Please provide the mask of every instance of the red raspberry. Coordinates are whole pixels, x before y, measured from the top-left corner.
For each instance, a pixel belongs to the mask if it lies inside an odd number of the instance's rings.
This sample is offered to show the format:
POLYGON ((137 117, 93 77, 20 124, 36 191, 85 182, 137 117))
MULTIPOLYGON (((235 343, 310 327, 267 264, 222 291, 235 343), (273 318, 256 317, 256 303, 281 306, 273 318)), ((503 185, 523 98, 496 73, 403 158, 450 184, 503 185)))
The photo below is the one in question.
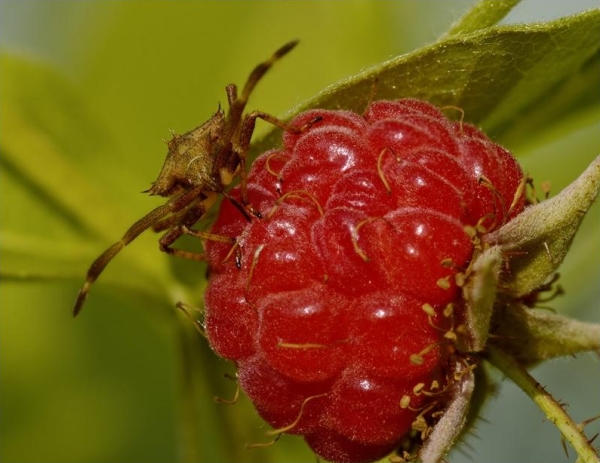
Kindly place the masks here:
MULTIPOLYGON (((465 231, 465 226, 493 229, 523 210, 523 201, 512 204, 524 175, 513 157, 474 127, 447 120, 437 108, 422 101, 409 99, 373 102, 363 116, 347 111, 312 110, 297 116, 291 124, 308 128, 300 134, 285 133, 282 149, 265 153, 255 161, 248 176, 248 195, 253 209, 263 217, 247 220, 231 202, 224 202, 212 233, 237 238, 236 247, 219 241, 206 244, 212 274, 206 296, 206 330, 212 348, 222 357, 233 360, 239 368, 239 382, 261 416, 275 428, 303 436, 314 451, 325 459, 338 462, 364 462, 378 459, 398 447, 421 413, 445 387, 453 345, 444 335, 459 318, 464 305, 454 275, 468 266, 473 253, 473 239, 465 231)), ((231 195, 240 198, 238 189, 231 195)))

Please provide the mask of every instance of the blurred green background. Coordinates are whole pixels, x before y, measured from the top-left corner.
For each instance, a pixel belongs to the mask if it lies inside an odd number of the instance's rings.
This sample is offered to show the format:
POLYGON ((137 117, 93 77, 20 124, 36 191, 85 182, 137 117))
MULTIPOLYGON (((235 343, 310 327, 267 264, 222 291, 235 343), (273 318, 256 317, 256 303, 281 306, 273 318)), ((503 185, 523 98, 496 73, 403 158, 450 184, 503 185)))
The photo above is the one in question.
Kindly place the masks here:
MULTIPOLYGON (((253 94, 250 106, 278 115, 332 83, 391 57, 432 42, 474 2, 140 2, 47 2, 22 1, 0 3, 0 40, 9 58, 2 61, 2 99, 21 101, 29 118, 49 131, 70 160, 62 190, 53 197, 29 181, 15 165, 2 161, 0 214, 3 245, 15 251, 34 242, 40 253, 3 252, 2 265, 52 269, 64 281, 4 279, 0 287, 0 460, 5 463, 50 462, 254 462, 315 462, 300 438, 285 437, 268 449, 244 450, 245 443, 264 441, 267 427, 256 417, 246 399, 231 407, 213 402, 213 395, 232 396, 236 386, 222 375, 235 372, 232 366, 215 358, 204 341, 172 308, 178 299, 200 304, 204 268, 199 264, 178 263, 158 253, 155 236, 143 236, 128 249, 133 257, 116 260, 93 290, 82 315, 73 321, 70 307, 90 261, 134 221, 162 201, 140 194, 156 177, 164 159, 169 129, 182 133, 202 123, 226 100, 224 86, 231 82, 242 84, 252 67, 289 39, 300 38, 302 44, 272 70, 253 94), (19 96, 5 94, 5 71, 14 71, 17 56, 39 64, 41 80, 17 82, 19 96), (70 201, 84 203, 91 219, 82 224, 61 206, 70 201), (168 275, 174 265, 176 273, 196 284, 194 293, 168 275), (139 286, 139 294, 124 290, 125 282, 139 286), (56 101, 69 112, 58 114, 56 101), (78 188, 85 181, 86 193, 78 188)), ((565 461, 558 433, 524 395, 511 384, 502 383, 498 396, 487 405, 475 434, 451 456, 451 462, 565 461)), ((523 139, 509 146, 536 180, 551 180, 553 193, 570 183, 599 152, 598 118, 573 121, 534 141, 523 139)), ((566 295, 551 306, 581 319, 598 321, 600 294, 599 206, 586 220, 562 271, 566 295)), ((533 370, 536 378, 565 403, 577 421, 600 413, 598 358, 586 355, 573 359, 552 361, 533 370)), ((563 11, 552 11, 547 2, 531 1, 520 6, 506 21, 544 20, 597 5, 593 2, 555 2, 563 11)), ((38 174, 53 176, 60 165, 38 165, 38 174)), ((34 139, 28 139, 32 162, 36 162, 34 139)), ((2 140, 17 136, 3 129, 2 140)), ((592 436, 600 426, 590 425, 592 436)))

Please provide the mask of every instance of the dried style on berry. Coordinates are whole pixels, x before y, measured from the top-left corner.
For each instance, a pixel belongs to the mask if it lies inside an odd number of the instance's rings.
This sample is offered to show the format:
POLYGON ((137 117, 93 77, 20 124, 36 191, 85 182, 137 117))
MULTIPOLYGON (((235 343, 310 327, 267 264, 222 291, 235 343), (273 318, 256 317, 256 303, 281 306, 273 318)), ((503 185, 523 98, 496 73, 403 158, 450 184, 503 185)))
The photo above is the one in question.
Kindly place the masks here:
POLYGON ((296 46, 298 41, 291 41, 280 48, 266 61, 258 65, 251 73, 239 96, 235 84, 227 85, 226 91, 229 108, 226 114, 221 108, 205 123, 182 135, 174 135, 168 143, 168 153, 159 176, 147 192, 169 198, 167 202, 153 210, 133 224, 125 233, 122 238, 111 246, 94 261, 88 271, 86 280, 77 297, 74 309, 75 317, 82 308, 92 285, 110 261, 128 244, 149 228, 157 232, 165 232, 159 240, 160 250, 169 254, 195 260, 205 260, 203 255, 171 247, 182 235, 187 234, 204 239, 229 240, 200 231, 190 230, 214 203, 218 194, 227 195, 225 189, 238 174, 242 177, 241 190, 238 200, 231 199, 244 215, 250 215, 254 213, 247 205, 245 160, 257 117, 293 132, 297 130, 272 116, 260 111, 244 114, 246 103, 255 86, 272 65, 296 46))

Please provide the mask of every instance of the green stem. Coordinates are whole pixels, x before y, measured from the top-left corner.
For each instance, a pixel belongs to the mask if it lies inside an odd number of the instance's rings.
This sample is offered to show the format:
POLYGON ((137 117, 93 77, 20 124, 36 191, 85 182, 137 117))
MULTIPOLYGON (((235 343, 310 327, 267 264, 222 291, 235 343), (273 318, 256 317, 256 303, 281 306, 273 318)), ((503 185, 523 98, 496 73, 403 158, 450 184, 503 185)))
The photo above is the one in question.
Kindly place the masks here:
POLYGON ((452 25, 451 29, 446 33, 446 37, 460 34, 464 34, 474 32, 494 26, 506 16, 521 0, 503 0, 497 1, 492 4, 489 0, 481 0, 456 23, 452 25))
POLYGON ((545 415, 558 429, 575 450, 579 456, 578 462, 585 463, 598 463, 600 460, 595 450, 589 442, 581 429, 564 410, 561 406, 515 359, 493 346, 487 346, 487 359, 491 363, 518 386, 535 402, 545 415))

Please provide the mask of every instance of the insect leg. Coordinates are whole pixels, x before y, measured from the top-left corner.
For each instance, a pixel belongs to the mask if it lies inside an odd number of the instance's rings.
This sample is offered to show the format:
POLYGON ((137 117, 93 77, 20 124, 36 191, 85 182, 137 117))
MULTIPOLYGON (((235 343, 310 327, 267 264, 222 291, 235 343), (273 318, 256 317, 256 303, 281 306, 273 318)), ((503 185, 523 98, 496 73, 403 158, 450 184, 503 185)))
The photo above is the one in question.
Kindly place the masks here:
MULTIPOLYGON (((200 202, 191 205, 187 208, 183 210, 183 214, 177 214, 178 222, 159 239, 159 247, 161 251, 171 255, 192 260, 201 261, 205 260, 204 254, 175 248, 171 247, 187 230, 202 218, 205 213, 213 204, 216 198, 216 194, 210 194, 207 198, 200 202)), ((171 218, 165 219, 165 223, 171 218)))
POLYGON ((225 243, 230 244, 235 244, 236 240, 233 238, 227 236, 219 235, 199 230, 194 230, 184 226, 182 229, 183 234, 184 234, 198 238, 204 241, 208 240, 209 241, 213 241, 225 243))
MULTIPOLYGON (((152 230, 155 232, 161 232, 173 228, 173 227, 184 223, 189 213, 189 209, 196 206, 190 204, 189 206, 156 222, 152 226, 152 230)), ((201 192, 200 195, 199 201, 203 206, 204 212, 210 209, 217 199, 216 193, 212 192, 201 192)), ((200 216, 196 221, 199 220, 200 216)), ((193 223, 189 225, 190 227, 193 223)))
POLYGON ((187 214, 189 210, 185 209, 170 215, 156 222, 152 226, 152 232, 162 232, 170 229, 179 224, 187 214))
POLYGON ((120 240, 112 245, 99 256, 91 265, 87 273, 86 280, 79 292, 77 296, 73 311, 75 317, 80 311, 89 293, 91 286, 102 272, 107 265, 123 248, 145 231, 170 213, 175 213, 183 209, 202 193, 202 187, 196 187, 170 200, 166 203, 156 208, 140 219, 136 222, 128 229, 120 240))
MULTIPOLYGON (((205 240, 217 241, 235 245, 236 239, 199 230, 192 230, 190 227, 196 223, 203 217, 207 210, 211 208, 218 196, 214 193, 208 193, 205 199, 200 202, 191 205, 182 211, 177 216, 177 224, 161 237, 159 241, 160 250, 165 253, 190 260, 202 261, 206 260, 204 254, 196 252, 173 248, 171 246, 184 234, 205 240)), ((172 217, 169 217, 162 221, 166 224, 172 217)))
POLYGON ((180 249, 172 248, 171 245, 184 234, 198 238, 204 241, 206 240, 222 242, 233 245, 236 243, 235 239, 226 236, 218 235, 198 230, 193 230, 184 225, 172 229, 165 234, 159 241, 160 250, 170 255, 196 261, 205 261, 206 259, 204 254, 202 253, 180 249))

